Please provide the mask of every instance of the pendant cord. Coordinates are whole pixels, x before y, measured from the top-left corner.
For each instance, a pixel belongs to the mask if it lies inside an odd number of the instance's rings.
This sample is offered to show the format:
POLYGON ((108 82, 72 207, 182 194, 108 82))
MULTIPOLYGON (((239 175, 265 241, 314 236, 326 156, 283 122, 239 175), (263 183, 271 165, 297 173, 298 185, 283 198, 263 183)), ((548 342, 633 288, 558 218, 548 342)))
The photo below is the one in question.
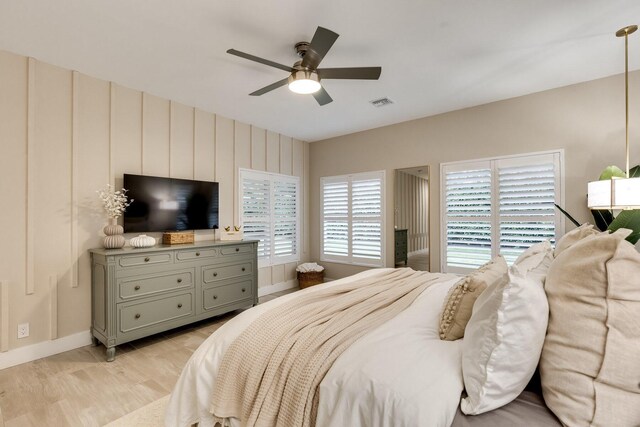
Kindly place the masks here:
POLYGON ((630 176, 629 155, 630 157, 629 142, 629 116, 628 75, 628 32, 625 32, 625 125, 626 147, 626 177, 629 178, 630 176))

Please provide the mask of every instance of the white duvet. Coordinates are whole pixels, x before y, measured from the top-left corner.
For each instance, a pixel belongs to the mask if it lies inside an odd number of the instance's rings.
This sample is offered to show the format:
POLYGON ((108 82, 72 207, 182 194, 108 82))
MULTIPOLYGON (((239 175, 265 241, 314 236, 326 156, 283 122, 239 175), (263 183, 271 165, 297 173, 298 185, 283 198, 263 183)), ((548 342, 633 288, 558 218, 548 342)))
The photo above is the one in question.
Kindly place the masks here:
MULTIPOLYGON (((425 426, 430 427, 449 426, 453 420, 463 387, 461 367, 461 341, 441 341, 438 336, 439 315, 448 290, 459 278, 452 276, 450 280, 427 288, 410 307, 390 321, 371 332, 356 342, 338 358, 320 385, 317 426, 371 426, 406 427, 425 426)), ((167 427, 189 426, 197 422, 200 427, 214 427, 209 409, 219 364, 225 351, 234 339, 254 320, 264 312, 297 296, 296 292, 246 310, 230 320, 208 338, 193 354, 183 371, 172 393, 165 417, 167 427)), ((350 277, 309 288, 300 292, 313 292, 322 287, 327 287, 375 274, 378 270, 370 270, 350 277)), ((241 426, 240 420, 232 419, 232 427, 241 426)))

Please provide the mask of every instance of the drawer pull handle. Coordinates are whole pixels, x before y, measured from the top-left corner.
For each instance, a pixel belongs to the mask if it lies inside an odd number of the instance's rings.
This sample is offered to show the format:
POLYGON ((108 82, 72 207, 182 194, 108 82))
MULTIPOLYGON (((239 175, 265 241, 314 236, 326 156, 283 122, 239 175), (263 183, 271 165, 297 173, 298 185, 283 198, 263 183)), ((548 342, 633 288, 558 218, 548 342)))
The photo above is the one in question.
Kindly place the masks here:
POLYGON ((140 285, 136 285, 134 288, 135 292, 136 291, 140 290, 140 285))
POLYGON ((149 262, 150 260, 150 258, 149 257, 145 257, 144 260, 145 262, 149 262))
POLYGON ((246 270, 245 266, 244 268, 243 266, 241 270, 244 272, 246 270))
POLYGON ((213 295, 213 299, 216 300, 218 298, 217 295, 213 295))
POLYGON ((238 252, 239 252, 239 248, 235 248, 235 251, 238 252))
POLYGON ((217 277, 218 273, 216 272, 214 272, 213 275, 215 277, 217 277))
POLYGON ((182 308, 182 303, 178 303, 177 307, 180 308, 182 308))
POLYGON ((200 252, 196 252, 195 256, 196 254, 196 256, 200 256, 200 252))
POLYGON ((242 288, 242 292, 245 292, 247 290, 244 288, 242 288))
POLYGON ((135 316, 136 319, 139 319, 141 316, 138 312, 135 316))
POLYGON ((178 278, 177 281, 177 283, 181 283, 182 282, 182 278, 178 278))

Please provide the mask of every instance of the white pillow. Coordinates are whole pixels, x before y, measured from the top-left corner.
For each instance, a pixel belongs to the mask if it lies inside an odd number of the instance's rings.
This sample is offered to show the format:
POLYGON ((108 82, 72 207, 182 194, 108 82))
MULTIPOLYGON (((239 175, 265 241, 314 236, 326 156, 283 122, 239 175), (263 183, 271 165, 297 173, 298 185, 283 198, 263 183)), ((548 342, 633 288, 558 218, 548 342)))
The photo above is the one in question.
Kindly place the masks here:
POLYGON ((548 241, 533 246, 523 253, 510 269, 508 283, 487 288, 477 299, 473 308, 473 313, 466 327, 462 348, 462 366, 464 382, 467 395, 461 402, 461 412, 470 415, 477 415, 500 407, 512 401, 523 391, 537 367, 545 337, 548 319, 548 304, 543 286, 546 273, 553 259, 553 249, 548 241))

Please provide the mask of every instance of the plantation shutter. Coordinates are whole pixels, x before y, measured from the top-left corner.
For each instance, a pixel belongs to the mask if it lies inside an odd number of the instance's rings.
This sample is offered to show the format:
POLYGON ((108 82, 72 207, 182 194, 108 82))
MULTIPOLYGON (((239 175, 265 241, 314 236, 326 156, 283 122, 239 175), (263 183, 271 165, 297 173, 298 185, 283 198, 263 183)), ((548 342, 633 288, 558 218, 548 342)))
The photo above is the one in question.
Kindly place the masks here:
POLYGON ((491 162, 482 162, 473 164, 455 165, 448 168, 444 171, 445 216, 445 254, 447 271, 457 271, 476 268, 490 260, 492 255, 491 217, 491 162))
POLYGON ((241 174, 242 188, 242 216, 243 234, 245 238, 250 239, 259 240, 258 247, 258 257, 259 261, 269 260, 271 255, 271 199, 270 180, 250 173, 241 174))
POLYGON ((273 180, 274 192, 274 242, 273 246, 274 252, 274 256, 278 261, 276 262, 282 262, 297 256, 298 224, 297 225, 298 211, 298 186, 297 181, 288 179, 282 177, 273 180))
POLYGON ((322 205, 323 225, 323 253, 325 256, 348 257, 350 252, 349 241, 349 182, 347 177, 343 179, 336 179, 322 178, 322 195, 323 201, 322 205))
POLYGON ((351 183, 352 215, 352 228, 351 232, 352 242, 352 256, 355 258, 361 258, 369 260, 382 260, 382 249, 381 245, 382 241, 382 181, 381 177, 373 177, 362 179, 353 179, 351 183))
POLYGON ((499 206, 499 238, 500 244, 499 251, 509 264, 513 263, 522 252, 532 245, 548 239, 554 242, 556 227, 556 212, 554 204, 558 198, 557 190, 558 184, 559 154, 548 154, 524 158, 496 160, 499 194, 498 200, 499 206))
POLYGON ((384 234, 383 230, 384 218, 383 206, 384 200, 384 172, 380 171, 345 176, 321 178, 322 212, 322 243, 321 260, 372 266, 384 266, 384 234))
POLYGON ((299 178, 290 176, 240 169, 240 185, 241 193, 240 197, 241 221, 244 233, 244 238, 258 240, 258 260, 259 266, 266 266, 299 260, 299 221, 300 215, 299 178))
POLYGON ((561 202, 561 152, 553 152, 487 160, 475 162, 461 162, 442 165, 441 173, 443 221, 442 226, 442 271, 463 273, 480 266, 499 254, 505 257, 508 264, 512 264, 522 252, 532 245, 548 239, 553 243, 561 228, 561 218, 553 204, 561 202))

